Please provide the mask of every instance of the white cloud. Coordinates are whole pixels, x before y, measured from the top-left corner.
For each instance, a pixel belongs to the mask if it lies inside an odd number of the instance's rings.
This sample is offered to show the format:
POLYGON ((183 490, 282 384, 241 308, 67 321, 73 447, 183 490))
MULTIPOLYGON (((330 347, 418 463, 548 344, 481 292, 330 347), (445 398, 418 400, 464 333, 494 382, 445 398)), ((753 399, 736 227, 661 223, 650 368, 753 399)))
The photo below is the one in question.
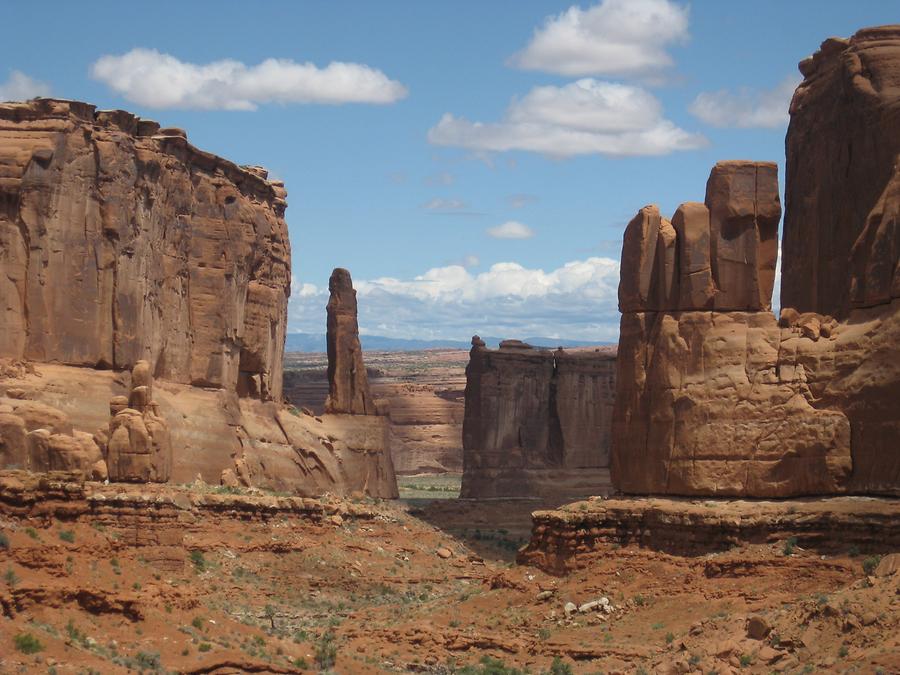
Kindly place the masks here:
POLYGON ((40 96, 48 96, 50 93, 50 88, 48 84, 36 80, 17 70, 12 70, 6 82, 0 84, 0 101, 22 101, 34 98, 40 96))
POLYGON ((508 221, 494 227, 488 228, 487 232, 491 237, 501 239, 526 239, 534 236, 534 231, 528 226, 516 221, 508 221))
POLYGON ((455 199, 433 198, 423 205, 423 208, 427 210, 438 211, 448 211, 461 210, 467 208, 467 204, 463 201, 459 199, 455 199))
POLYGON ((521 99, 513 99, 500 123, 473 122, 447 113, 428 133, 428 140, 435 145, 454 146, 483 151, 527 150, 555 157, 565 157, 588 154, 601 154, 613 156, 660 155, 674 151, 696 149, 707 144, 703 136, 685 131, 663 117, 661 104, 651 93, 639 87, 585 78, 561 87, 551 86, 536 87, 521 99))
POLYGON ((745 87, 735 91, 723 90, 700 93, 689 106, 690 112, 699 119, 715 127, 728 127, 749 128, 753 127, 774 128, 786 126, 789 120, 788 109, 795 89, 801 81, 801 77, 791 75, 782 80, 776 87, 766 90, 757 90, 745 87))
POLYGON ((189 63, 151 49, 136 48, 122 55, 104 55, 91 66, 91 75, 131 101, 151 108, 170 108, 252 110, 265 103, 335 104, 350 103, 392 103, 406 96, 408 90, 400 83, 390 79, 381 71, 362 64, 333 62, 322 68, 308 62, 298 63, 288 59, 267 59, 258 65, 250 66, 235 60, 225 59, 204 64, 189 63))
POLYGON ((605 0, 599 4, 586 9, 574 5, 557 16, 548 17, 543 26, 535 30, 532 40, 525 48, 510 59, 510 64, 524 69, 544 71, 567 76, 600 75, 653 77, 674 63, 666 50, 669 46, 685 42, 688 38, 688 8, 666 0, 605 0))
MULTIPOLYGON (((475 274, 458 265, 434 268, 408 281, 389 277, 354 281, 358 293, 361 333, 425 339, 441 338, 465 340, 474 333, 502 337, 542 336, 574 339, 613 341, 618 333, 617 291, 619 276, 619 262, 608 258, 591 257, 585 260, 569 262, 554 270, 530 269, 513 262, 496 263, 486 271, 475 274)), ((316 296, 291 296, 289 329, 315 333, 324 333, 327 289, 322 288, 316 296)))
POLYGON ((478 256, 469 254, 469 255, 464 256, 461 262, 462 266, 469 268, 476 267, 480 265, 480 260, 478 256))

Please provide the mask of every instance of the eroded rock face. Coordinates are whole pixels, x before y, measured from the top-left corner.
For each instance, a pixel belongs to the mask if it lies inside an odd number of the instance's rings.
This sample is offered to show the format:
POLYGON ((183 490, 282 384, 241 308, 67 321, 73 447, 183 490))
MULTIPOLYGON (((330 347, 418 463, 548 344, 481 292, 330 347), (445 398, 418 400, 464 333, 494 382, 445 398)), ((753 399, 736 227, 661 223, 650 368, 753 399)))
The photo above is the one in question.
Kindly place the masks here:
MULTIPOLYGON (((777 253, 777 184, 772 165, 728 162, 716 166, 707 187, 713 303, 706 302, 707 278, 681 293, 678 307, 651 299, 665 296, 666 277, 651 278, 642 303, 623 303, 612 466, 613 480, 624 492, 706 495, 784 496, 849 492, 900 494, 900 178, 900 26, 865 29, 849 40, 831 39, 800 66, 805 79, 794 95, 787 141, 786 205, 781 316, 777 323, 768 310, 777 253)), ((643 270, 665 267, 660 247, 639 235, 648 211, 645 207, 626 232, 622 282, 628 296, 637 272, 624 268, 625 261, 639 261, 643 270)), ((689 218, 684 205, 674 219, 678 249, 704 274, 702 211, 689 218)))
POLYGON ((153 375, 172 381, 221 388, 267 399, 280 400, 283 349, 290 278, 290 251, 284 215, 286 193, 281 183, 267 181, 264 169, 241 167, 190 146, 183 131, 162 129, 125 111, 98 111, 89 104, 40 98, 32 102, 0 104, 0 267, 0 356, 127 370, 146 359, 153 375))
POLYGON ((782 279, 782 304, 802 312, 815 312, 844 319, 853 307, 870 307, 900 297, 900 275, 897 265, 900 237, 898 221, 898 162, 900 151, 900 25, 862 29, 849 39, 828 38, 814 55, 799 64, 804 79, 795 92, 791 105, 791 120, 786 140, 788 183, 786 187, 782 279))
POLYGON ((498 350, 489 350, 476 335, 467 368, 466 403, 463 431, 464 468, 461 497, 567 497, 604 492, 608 489, 609 438, 614 391, 615 356, 607 352, 572 352, 537 349, 516 340, 503 341, 498 350))
POLYGON ((375 404, 370 391, 359 338, 356 294, 349 271, 341 268, 335 268, 329 280, 330 297, 327 307, 327 342, 329 393, 325 406, 326 412, 366 415, 376 414, 375 404))
POLYGON ((100 447, 92 434, 73 429, 67 415, 59 409, 37 401, 0 396, 0 469, 20 469, 40 473, 55 471, 75 472, 87 480, 104 480, 107 476, 107 468, 100 447))
POLYGON ((220 482, 312 495, 363 492, 376 497, 397 496, 385 419, 367 416, 352 425, 340 415, 301 417, 282 426, 282 362, 290 270, 284 188, 259 167, 241 167, 190 146, 182 130, 165 128, 122 111, 98 111, 90 104, 46 99, 0 106, 0 406, 0 462, 38 471, 81 468, 96 457, 104 471, 90 469, 93 478, 106 478, 105 453, 112 481, 220 482))
POLYGON ((159 415, 159 405, 153 398, 153 381, 148 362, 141 360, 136 363, 132 371, 130 393, 128 397, 116 396, 110 402, 111 419, 102 442, 110 480, 125 482, 166 482, 170 479, 173 453, 168 423, 159 415))

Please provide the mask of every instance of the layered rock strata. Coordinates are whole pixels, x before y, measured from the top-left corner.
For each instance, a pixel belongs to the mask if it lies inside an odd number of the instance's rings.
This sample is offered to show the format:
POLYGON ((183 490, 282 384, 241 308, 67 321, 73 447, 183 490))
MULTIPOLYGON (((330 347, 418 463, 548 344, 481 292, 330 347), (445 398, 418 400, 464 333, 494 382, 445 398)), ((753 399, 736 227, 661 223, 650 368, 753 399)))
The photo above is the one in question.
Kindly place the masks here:
POLYGON ((166 128, 123 111, 100 111, 85 103, 40 98, 31 102, 0 104, 0 276, 0 355, 73 365, 130 370, 138 360, 147 360, 154 376, 175 382, 218 388, 264 399, 280 400, 283 347, 290 279, 290 249, 284 216, 286 191, 280 182, 268 181, 265 169, 241 167, 191 146, 182 130, 166 128))
POLYGON ((363 359, 359 338, 356 294, 349 271, 342 268, 335 268, 329 280, 330 297, 327 306, 327 343, 329 392, 325 407, 326 412, 366 415, 376 412, 363 359))
MULTIPOLYGON (((268 180, 264 168, 239 166, 193 147, 183 133, 121 111, 99 111, 87 103, 41 99, 0 106, 0 398, 14 412, 24 406, 49 405, 68 420, 70 431, 50 431, 50 444, 55 434, 87 439, 106 453, 112 480, 234 483, 307 495, 365 493, 378 497, 397 496, 387 426, 382 418, 336 414, 319 417, 291 413, 281 404, 283 356, 290 264, 283 184, 268 180)), ((3 450, 0 467, 46 470, 43 463, 3 450)))
POLYGON ((498 350, 489 350, 476 335, 466 371, 465 414, 463 425, 463 460, 462 497, 568 498, 588 494, 605 493, 609 488, 609 442, 614 392, 615 356, 607 351, 572 352, 537 349, 516 340, 503 341, 498 350))
MULTIPOLYGON (((534 512, 531 540, 518 554, 518 562, 540 567, 551 573, 564 573, 586 564, 591 554, 604 555, 621 546, 638 545, 678 555, 700 556, 748 544, 774 544, 793 538, 804 548, 822 552, 844 554, 849 549, 871 552, 892 552, 900 545, 900 503, 892 499, 863 499, 852 497, 834 497, 826 499, 779 501, 735 500, 708 502, 667 498, 627 498, 595 499, 568 505, 560 509, 534 512)), ((714 577, 727 572, 728 562, 716 556, 707 557, 705 575, 714 577)))
POLYGON ((768 311, 776 260, 777 184, 772 165, 737 163, 717 164, 707 186, 708 233, 701 205, 683 205, 672 221, 675 239, 655 207, 645 207, 629 225, 625 236, 620 294, 621 323, 612 467, 615 486, 630 493, 775 497, 848 492, 900 493, 900 267, 900 163, 900 86, 900 26, 862 30, 849 40, 828 39, 814 56, 800 64, 804 79, 794 95, 787 141, 786 211, 780 321, 768 311))

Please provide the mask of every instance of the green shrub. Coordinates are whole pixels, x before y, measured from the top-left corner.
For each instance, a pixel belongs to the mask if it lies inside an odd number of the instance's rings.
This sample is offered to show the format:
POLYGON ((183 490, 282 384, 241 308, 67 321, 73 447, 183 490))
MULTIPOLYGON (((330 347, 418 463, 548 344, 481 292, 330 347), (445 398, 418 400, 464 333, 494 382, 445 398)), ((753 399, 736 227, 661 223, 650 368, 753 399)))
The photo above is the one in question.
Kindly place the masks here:
POLYGON ((668 632, 665 637, 665 639, 667 644, 671 644, 674 640, 675 636, 672 632, 668 632))
POLYGON ((871 575, 880 562, 880 556, 871 556, 864 559, 862 565, 863 570, 866 575, 871 575))
POLYGON ((208 643, 204 642, 199 645, 198 650, 201 652, 207 652, 211 650, 212 646, 210 643, 208 643))
POLYGON ((783 552, 786 557, 792 555, 797 544, 797 537, 791 535, 785 542, 783 546, 783 552))
POLYGON ((335 664, 337 655, 337 646, 335 643, 335 636, 333 632, 329 630, 322 634, 315 646, 315 659, 320 669, 325 670, 332 668, 335 664))
POLYGON ((160 654, 157 652, 139 652, 134 658, 135 663, 141 671, 145 669, 154 671, 158 671, 161 667, 160 654))
POLYGON ((4 575, 4 579, 9 586, 13 587, 18 583, 19 579, 11 567, 8 567, 4 575))
POLYGON ((8 550, 10 547, 8 536, 4 533, 0 532, 0 549, 4 550, 8 550))
POLYGON ((34 654, 43 650, 44 648, 43 644, 34 636, 30 633, 20 633, 14 637, 14 642, 16 649, 24 654, 34 654))
POLYGON ((190 555, 190 558, 197 572, 201 572, 205 570, 207 566, 207 563, 202 552, 198 550, 193 550, 190 555))
POLYGON ((559 656, 555 656, 552 663, 549 671, 550 675, 573 675, 573 671, 570 665, 564 662, 559 656))
POLYGON ((201 630, 204 628, 205 622, 204 618, 201 616, 195 616, 191 622, 193 627, 199 630, 201 630))
POLYGON ((35 540, 36 540, 40 537, 39 536, 37 532, 34 528, 30 527, 26 527, 28 528, 25 528, 25 533, 30 537, 35 540))
POLYGON ((75 539, 75 535, 74 531, 70 530, 62 530, 58 533, 60 539, 66 542, 70 543, 74 543, 75 539))

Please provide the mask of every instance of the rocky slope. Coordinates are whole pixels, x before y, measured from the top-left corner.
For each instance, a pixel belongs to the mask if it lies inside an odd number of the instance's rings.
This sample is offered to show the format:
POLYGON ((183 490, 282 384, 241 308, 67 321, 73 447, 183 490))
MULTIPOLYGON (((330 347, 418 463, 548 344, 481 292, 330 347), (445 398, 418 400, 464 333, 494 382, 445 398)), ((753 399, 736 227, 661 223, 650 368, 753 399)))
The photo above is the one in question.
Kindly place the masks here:
POLYGON ((292 414, 281 404, 284 338, 290 278, 290 250, 285 220, 285 189, 258 167, 241 167, 191 146, 182 130, 165 128, 122 111, 100 111, 86 103, 42 99, 0 107, 0 468, 79 469, 85 476, 130 481, 189 482, 198 476, 207 483, 266 487, 308 495, 362 491, 381 497, 396 496, 387 425, 383 418, 338 413, 321 417, 292 414))
POLYGON ((693 495, 780 496, 850 492, 900 493, 900 365, 900 284, 898 236, 900 132, 895 113, 900 107, 900 91, 895 82, 900 68, 900 27, 863 30, 849 40, 827 40, 817 54, 800 64, 804 79, 793 98, 787 142, 786 211, 780 322, 768 311, 774 277, 779 204, 774 164, 731 162, 717 164, 709 178, 705 205, 682 205, 669 224, 654 207, 645 207, 629 225, 624 240, 620 296, 621 322, 612 466, 614 484, 625 492, 693 495))
MULTIPOLYGON (((802 539, 752 543, 733 538, 728 550, 681 557, 632 544, 600 543, 574 562, 565 578, 533 566, 509 566, 511 551, 489 545, 499 523, 494 503, 459 503, 471 517, 457 535, 436 528, 400 503, 286 497, 239 489, 229 491, 201 486, 84 484, 67 476, 0 473, 0 671, 70 672, 306 673, 454 672, 470 666, 477 672, 499 672, 501 665, 545 673, 556 658, 576 672, 680 672, 757 673, 815 671, 896 672, 900 665, 897 555, 877 559, 864 545, 856 550, 834 528, 824 550, 802 539)), ((734 521, 740 514, 722 502, 692 505, 689 515, 701 523, 734 521)), ((811 531, 817 512, 801 502, 792 518, 811 531)), ((594 514, 600 505, 591 500, 586 513, 574 505, 564 513, 568 522, 594 514)), ((658 536, 641 529, 644 544, 666 534, 653 520, 658 536)))
POLYGON ((591 494, 602 494, 609 490, 609 442, 615 386, 615 356, 609 350, 555 351, 537 349, 516 340, 503 341, 498 350, 490 350, 475 336, 467 368, 466 403, 463 431, 464 468, 461 495, 468 498, 557 496, 562 499, 591 494))

